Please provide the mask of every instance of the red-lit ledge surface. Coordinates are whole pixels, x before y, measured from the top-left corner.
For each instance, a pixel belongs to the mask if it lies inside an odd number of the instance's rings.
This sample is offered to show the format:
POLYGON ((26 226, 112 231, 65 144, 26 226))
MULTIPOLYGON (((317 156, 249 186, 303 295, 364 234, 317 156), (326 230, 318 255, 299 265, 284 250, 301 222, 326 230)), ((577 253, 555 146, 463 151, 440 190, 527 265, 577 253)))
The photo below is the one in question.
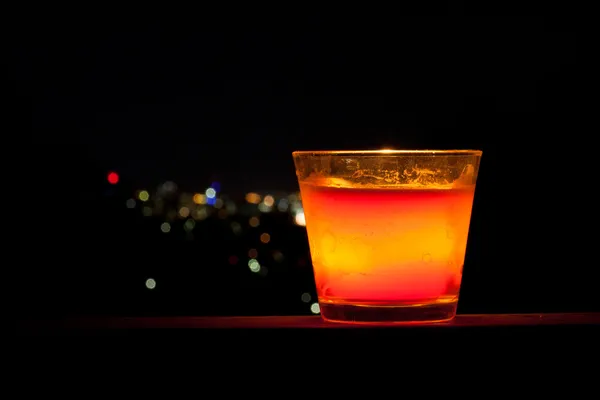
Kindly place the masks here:
POLYGON ((324 321, 318 316, 283 316, 249 317, 125 317, 75 318, 52 320, 36 320, 22 321, 17 325, 22 329, 161 329, 224 329, 228 330, 243 329, 360 329, 368 328, 393 329, 428 328, 436 329, 461 328, 540 326, 595 326, 600 325, 600 313, 561 313, 559 314, 496 314, 474 315, 459 315, 450 323, 380 326, 330 323, 324 321))

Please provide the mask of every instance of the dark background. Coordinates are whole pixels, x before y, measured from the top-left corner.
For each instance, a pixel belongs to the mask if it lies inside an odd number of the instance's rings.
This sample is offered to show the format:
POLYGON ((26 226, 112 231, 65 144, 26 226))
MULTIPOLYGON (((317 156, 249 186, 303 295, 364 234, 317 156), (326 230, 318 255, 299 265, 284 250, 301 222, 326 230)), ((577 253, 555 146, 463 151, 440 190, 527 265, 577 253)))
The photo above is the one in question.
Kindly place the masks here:
POLYGON ((223 192, 240 205, 246 192, 297 191, 291 151, 304 149, 467 148, 483 150, 459 308, 463 313, 580 311, 599 310, 595 284, 593 172, 586 149, 589 144, 591 66, 583 61, 588 51, 581 41, 581 17, 564 9, 522 10, 472 9, 459 2, 435 12, 401 14, 389 11, 345 13, 289 12, 272 15, 258 10, 236 13, 183 10, 175 16, 106 17, 92 13, 74 19, 57 12, 18 23, 8 36, 12 50, 7 53, 10 109, 7 120, 17 122, 5 138, 5 159, 9 162, 5 199, 10 227, 5 268, 15 311, 22 314, 212 315, 309 314, 315 295, 305 229, 295 225, 289 213, 270 213, 262 216, 260 230, 247 228, 247 216, 235 215, 224 221, 214 216, 196 224, 191 239, 175 221, 170 234, 160 232, 163 216, 143 217, 139 202, 134 210, 124 205, 142 187, 152 192, 165 181, 175 181, 181 191, 202 192, 213 182, 219 182, 223 192), (268 275, 253 274, 246 265, 248 248, 258 248, 260 262, 269 267, 268 275), (271 245, 262 248, 257 236, 264 231, 271 233, 271 245), (241 236, 231 235, 231 220, 245 226, 241 236), (285 262, 275 263, 269 257, 275 249, 285 254, 285 262), (117 171, 121 179, 115 186, 105 180, 110 171, 117 171), (144 285, 150 276, 158 283, 152 291, 144 285), (302 293, 312 294, 312 302, 302 302, 302 293), (232 254, 239 258, 238 265, 229 265, 232 254))

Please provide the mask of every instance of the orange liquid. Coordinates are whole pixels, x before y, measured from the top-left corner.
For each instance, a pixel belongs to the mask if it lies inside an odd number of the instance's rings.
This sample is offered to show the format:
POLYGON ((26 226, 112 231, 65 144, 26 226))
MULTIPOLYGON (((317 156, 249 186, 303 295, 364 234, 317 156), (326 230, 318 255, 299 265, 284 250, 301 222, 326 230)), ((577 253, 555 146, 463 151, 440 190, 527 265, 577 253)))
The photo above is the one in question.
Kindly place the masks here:
POLYGON ((427 189, 415 188, 379 188, 369 189, 320 186, 304 182, 300 186, 318 295, 320 303, 404 306, 456 302, 458 298, 475 187, 427 189))

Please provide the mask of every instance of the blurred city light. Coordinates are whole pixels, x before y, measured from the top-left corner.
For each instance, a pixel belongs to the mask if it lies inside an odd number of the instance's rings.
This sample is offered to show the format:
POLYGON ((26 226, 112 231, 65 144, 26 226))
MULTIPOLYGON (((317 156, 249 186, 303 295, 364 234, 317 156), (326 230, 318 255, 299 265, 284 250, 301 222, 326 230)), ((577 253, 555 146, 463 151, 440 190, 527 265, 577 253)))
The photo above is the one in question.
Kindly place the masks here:
POLYGON ((289 204, 288 200, 285 198, 281 198, 283 199, 280 199, 277 205, 278 210, 281 212, 285 212, 288 210, 289 204))
POLYGON ((185 223, 184 224, 184 230, 187 232, 191 232, 194 228, 196 223, 195 220, 191 219, 187 219, 185 223))
POLYGON ((252 227, 258 227, 260 224, 260 220, 256 217, 251 217, 249 220, 249 225, 252 227))
POLYGON ((283 254, 279 251, 274 251, 273 254, 273 259, 277 262, 281 262, 285 259, 284 258, 283 254))
POLYGON ((138 199, 143 202, 145 202, 149 200, 149 193, 145 190, 141 190, 138 195, 138 199))
MULTIPOLYGON (((282 223, 305 227, 305 220, 303 206, 298 192, 290 193, 281 192, 269 194, 254 192, 247 193, 236 202, 234 198, 220 192, 215 182, 203 192, 188 192, 181 190, 175 182, 167 181, 157 186, 155 193, 144 189, 134 190, 130 197, 123 198, 123 204, 129 209, 138 211, 139 215, 158 220, 161 232, 169 235, 170 240, 178 238, 182 240, 191 241, 208 237, 215 237, 221 233, 219 226, 227 227, 226 231, 246 249, 237 249, 237 255, 231 254, 223 256, 223 264, 236 268, 244 264, 239 257, 246 257, 248 269, 259 277, 265 278, 272 269, 285 268, 289 265, 307 266, 311 258, 305 254, 285 256, 281 250, 272 248, 272 229, 278 229, 271 223, 278 220, 282 223), (264 217, 264 229, 251 229, 262 225, 264 217)), ((310 306, 306 313, 320 314, 320 310, 315 298, 308 291, 301 294, 298 300, 310 306)), ((147 289, 154 289, 157 285, 155 279, 149 278, 145 280, 147 289)), ((118 183, 119 178, 115 173, 108 178, 110 182, 118 183)))
POLYGON ((116 184, 119 182, 120 178, 117 172, 111 172, 107 175, 107 179, 110 184, 116 184))
POLYGON ((261 202, 258 206, 259 211, 264 212, 262 213, 267 213, 271 211, 271 207, 266 204, 267 203, 261 202))
POLYGON ((263 201, 266 206, 271 207, 273 206, 275 201, 273 196, 269 195, 266 195, 263 201))
POLYGON ((257 260, 255 259, 250 259, 248 263, 248 265, 251 271, 256 273, 260 271, 261 267, 257 260))
POLYGON ((265 244, 269 243, 271 239, 271 238, 270 234, 266 233, 262 233, 260 237, 260 241, 265 244))
POLYGON ((298 211, 294 218, 294 222, 299 226, 306 226, 305 216, 303 211, 298 211))
POLYGON ((216 194, 216 193, 215 189, 211 188, 208 188, 205 193, 207 198, 210 199, 211 199, 215 198, 216 194))
POLYGON ((206 204, 206 196, 205 194, 195 193, 193 197, 193 202, 196 204, 201 205, 206 204))
POLYGON ((248 193, 247 193, 245 198, 247 202, 253 204, 257 204, 261 201, 261 197, 259 194, 252 192, 248 193))

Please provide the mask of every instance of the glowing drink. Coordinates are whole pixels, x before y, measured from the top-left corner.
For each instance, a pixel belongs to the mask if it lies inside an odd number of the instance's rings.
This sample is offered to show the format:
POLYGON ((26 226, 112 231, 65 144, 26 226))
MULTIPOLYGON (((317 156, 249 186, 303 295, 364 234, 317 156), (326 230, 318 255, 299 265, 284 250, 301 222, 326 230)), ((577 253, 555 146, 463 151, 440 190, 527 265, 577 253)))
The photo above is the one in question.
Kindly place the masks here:
POLYGON ((321 313, 326 320, 371 323, 445 321, 454 318, 459 294, 477 173, 481 151, 411 151, 387 152, 294 152, 299 181, 321 313))

